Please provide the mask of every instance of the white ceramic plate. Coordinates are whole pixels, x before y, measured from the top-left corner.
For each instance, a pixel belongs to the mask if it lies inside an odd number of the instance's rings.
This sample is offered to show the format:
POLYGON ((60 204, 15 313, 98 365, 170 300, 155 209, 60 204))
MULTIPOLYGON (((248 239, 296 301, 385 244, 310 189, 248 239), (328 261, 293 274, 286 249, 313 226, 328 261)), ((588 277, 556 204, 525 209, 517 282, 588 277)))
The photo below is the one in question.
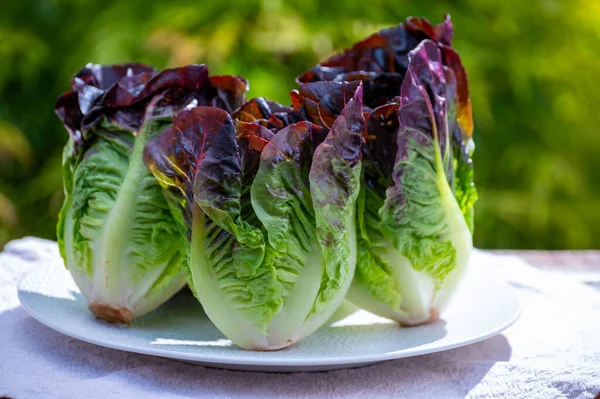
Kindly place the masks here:
POLYGON ((86 301, 73 282, 68 272, 58 260, 23 278, 18 289, 20 301, 29 314, 45 325, 63 334, 98 345, 128 351, 169 358, 227 369, 286 372, 328 370, 365 365, 387 360, 426 354, 467 345, 496 335, 515 322, 520 313, 517 296, 513 287, 483 272, 477 263, 485 260, 485 256, 475 256, 464 282, 442 320, 426 325, 402 329, 390 321, 360 310, 340 321, 323 327, 311 336, 289 348, 274 352, 254 352, 241 350, 226 339, 204 314, 201 307, 189 293, 179 294, 157 310, 137 320, 133 326, 123 327, 96 320, 87 309, 86 301))

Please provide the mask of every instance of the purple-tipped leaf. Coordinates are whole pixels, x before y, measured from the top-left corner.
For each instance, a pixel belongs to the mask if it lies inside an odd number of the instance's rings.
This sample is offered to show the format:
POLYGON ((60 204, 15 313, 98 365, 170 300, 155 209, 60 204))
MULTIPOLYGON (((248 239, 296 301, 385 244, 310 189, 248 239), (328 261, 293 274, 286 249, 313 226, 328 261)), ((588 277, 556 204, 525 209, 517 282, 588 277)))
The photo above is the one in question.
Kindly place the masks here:
POLYGON ((291 91, 293 108, 300 112, 309 120, 314 123, 326 128, 331 128, 335 120, 340 114, 348 102, 354 95, 360 85, 360 81, 355 81, 351 82, 320 82, 301 84, 298 90, 291 91))
POLYGON ((177 114, 174 118, 173 125, 148 144, 144 151, 144 163, 163 186, 177 188, 185 199, 186 216, 187 222, 191 224, 192 210, 195 196, 197 201, 205 201, 210 197, 233 213, 239 213, 239 194, 237 200, 235 194, 226 194, 228 189, 232 187, 239 193, 241 174, 241 166, 235 129, 228 112, 212 107, 196 107, 177 114))
POLYGON ((90 136, 95 128, 103 123, 137 134, 147 118, 154 119, 167 119, 189 106, 214 106, 231 111, 242 105, 247 86, 246 81, 238 77, 228 76, 209 77, 206 65, 195 65, 165 70, 158 73, 151 67, 139 64, 107 65, 99 65, 89 64, 73 77, 72 90, 59 97, 55 107, 55 111, 69 132, 74 142, 74 153, 78 153, 79 149, 90 136), (151 103, 151 112, 147 112, 151 103))
POLYGON ((450 45, 453 33, 453 29, 449 15, 445 15, 445 20, 441 25, 433 26, 426 18, 408 17, 406 24, 400 24, 395 27, 382 30, 357 43, 353 47, 331 57, 297 78, 299 83, 304 83, 325 80, 332 80, 339 74, 356 71, 383 73, 384 72, 404 75, 408 66, 408 53, 413 49, 423 40, 429 39, 437 41, 445 45, 450 45))
POLYGON ((286 126, 300 121, 304 119, 302 115, 291 107, 284 106, 276 102, 270 101, 258 96, 245 103, 231 115, 235 119, 244 122, 253 122, 271 130, 274 133, 286 126))

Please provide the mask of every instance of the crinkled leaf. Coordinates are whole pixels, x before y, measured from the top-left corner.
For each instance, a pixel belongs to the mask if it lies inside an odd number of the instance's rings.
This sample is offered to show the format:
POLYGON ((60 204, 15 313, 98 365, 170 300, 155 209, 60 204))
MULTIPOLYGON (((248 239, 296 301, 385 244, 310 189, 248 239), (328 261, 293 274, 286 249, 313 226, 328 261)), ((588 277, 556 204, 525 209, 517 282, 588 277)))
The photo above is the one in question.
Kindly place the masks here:
POLYGON ((55 112, 65 127, 69 135, 71 142, 68 147, 72 150, 72 155, 69 159, 79 154, 84 145, 84 141, 81 130, 81 122, 83 115, 80 110, 78 100, 78 93, 70 91, 63 94, 58 98, 55 107, 55 112))
MULTIPOLYGON (((144 139, 117 132, 107 132, 89 139, 86 151, 73 156, 72 139, 68 142, 64 152, 63 165, 65 200, 59 216, 57 232, 61 254, 75 281, 91 303, 117 308, 124 307, 128 309, 129 317, 139 315, 154 309, 181 288, 184 283, 184 264, 187 260, 185 239, 178 226, 173 220, 170 209, 155 178, 146 170, 140 157, 144 139)), ((107 320, 129 322, 127 317, 107 320)))
POLYGON ((387 304, 390 308, 395 309, 401 305, 402 294, 397 290, 395 277, 392 271, 394 265, 390 265, 388 260, 383 255, 387 250, 388 241, 381 234, 379 210, 384 206, 384 198, 375 190, 362 186, 357 202, 357 263, 353 285, 358 285, 360 290, 365 290, 370 297, 381 303, 387 304))
POLYGON ((269 104, 267 100, 261 97, 253 98, 242 105, 232 114, 232 118, 240 121, 247 122, 266 120, 268 121, 269 118, 272 113, 269 104))
POLYGON ((473 129, 472 110, 467 77, 466 72, 458 54, 455 50, 447 46, 441 46, 444 65, 451 69, 456 79, 456 121, 452 138, 454 150, 454 183, 453 187, 456 199, 459 205, 471 232, 474 230, 474 204, 478 197, 474 182, 473 162, 471 157, 474 147, 472 136, 473 129))
MULTIPOLYGON (((314 240, 314 216, 312 208, 308 178, 314 150, 325 138, 326 132, 309 122, 298 122, 280 130, 261 153, 261 165, 252 187, 252 200, 254 208, 267 231, 270 245, 277 251, 284 254, 288 252, 289 248, 298 249, 306 249, 305 245, 314 240)), ((296 262, 302 263, 302 254, 296 256, 296 262)))
POLYGON ((268 244, 264 267, 272 268, 282 289, 281 295, 282 305, 278 318, 269 327, 273 339, 281 343, 297 334, 312 306, 317 295, 323 274, 324 262, 321 250, 315 235, 315 215, 310 192, 309 173, 315 148, 324 140, 326 132, 309 122, 298 122, 280 130, 262 152, 260 166, 251 188, 252 207, 266 232, 268 244))
POLYGON ((286 126, 304 119, 299 112, 290 107, 287 107, 275 102, 267 100, 261 97, 257 97, 252 99, 245 103, 232 114, 232 118, 244 122, 253 122, 269 129, 274 133, 286 126))
POLYGON ((331 128, 335 120, 340 114, 350 99, 352 99, 357 89, 360 85, 360 81, 352 82, 320 82, 301 84, 298 90, 292 91, 292 104, 295 109, 303 114, 307 119, 316 124, 326 128, 331 128))
POLYGON ((209 78, 211 85, 216 91, 216 95, 210 103, 205 105, 209 105, 223 109, 231 113, 243 104, 245 98, 245 94, 248 89, 247 81, 237 76, 224 75, 222 76, 213 76, 209 78))
POLYGON ((385 105, 393 101, 399 94, 403 76, 397 73, 380 73, 360 71, 350 72, 339 74, 333 80, 338 82, 351 81, 362 81, 364 92, 364 103, 367 107, 374 108, 385 105))
POLYGON ((453 35, 453 26, 449 14, 446 14, 442 23, 434 26, 425 18, 411 17, 407 18, 406 24, 409 31, 413 32, 416 35, 421 35, 423 40, 430 39, 447 46, 451 46, 453 35))
POLYGON ((452 233, 446 203, 455 201, 448 185, 448 169, 451 165, 452 155, 449 151, 450 142, 448 118, 455 100, 455 85, 452 72, 442 64, 440 50, 433 41, 423 41, 411 54, 410 67, 402 87, 399 115, 400 131, 398 135, 398 150, 395 167, 392 175, 393 183, 388 189, 384 206, 380 211, 382 230, 387 239, 405 256, 410 260, 414 269, 427 272, 439 284, 455 266, 456 250, 452 242, 452 233))
POLYGON ((423 18, 409 17, 406 24, 400 24, 395 27, 382 30, 357 43, 353 47, 331 57, 297 78, 299 83, 303 83, 326 80, 333 80, 338 75, 349 72, 358 71, 380 73, 384 72, 405 75, 408 65, 408 55, 422 40, 431 39, 450 46, 453 33, 453 28, 449 16, 446 15, 445 21, 437 26, 432 26, 430 22, 423 18))
POLYGON ((209 77, 206 65, 195 65, 165 70, 158 73, 151 67, 139 64, 107 65, 89 64, 73 77, 72 90, 60 96, 54 109, 74 140, 74 151, 78 152, 97 126, 102 126, 98 131, 105 129, 115 129, 137 133, 146 119, 167 119, 190 105, 211 105, 231 111, 243 103, 247 84, 242 78, 230 76, 209 77), (149 104, 152 104, 150 112, 146 112, 149 104))
POLYGON ((318 297, 315 302, 314 311, 319 312, 347 290, 350 280, 348 276, 353 276, 356 256, 356 234, 355 230, 356 202, 359 193, 361 176, 361 150, 365 127, 365 122, 362 113, 362 87, 359 87, 334 123, 326 139, 315 151, 309 177, 311 194, 315 213, 316 235, 321 247, 326 267, 318 297))

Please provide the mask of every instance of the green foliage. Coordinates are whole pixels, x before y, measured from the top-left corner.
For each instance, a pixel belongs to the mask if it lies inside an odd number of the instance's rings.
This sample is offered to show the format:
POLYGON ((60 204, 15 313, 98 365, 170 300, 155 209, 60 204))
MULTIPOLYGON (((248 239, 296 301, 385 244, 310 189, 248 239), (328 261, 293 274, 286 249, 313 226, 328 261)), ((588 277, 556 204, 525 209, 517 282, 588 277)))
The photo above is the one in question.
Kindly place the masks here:
POLYGON ((295 86, 292 78, 332 53, 379 29, 402 21, 409 15, 424 16, 437 23, 446 11, 452 15, 456 33, 454 42, 469 73, 475 121, 475 178, 480 198, 475 207, 475 246, 490 248, 600 248, 600 200, 598 114, 593 105, 600 104, 600 57, 600 4, 594 0, 526 2, 521 0, 491 1, 464 0, 419 2, 400 0, 392 2, 348 0, 341 8, 323 0, 284 2, 280 0, 215 2, 211 1, 131 1, 35 0, 31 2, 4 0, 0 6, 0 226, 0 244, 25 234, 53 238, 58 211, 62 202, 60 154, 68 135, 52 111, 57 96, 68 89, 71 75, 86 63, 118 63, 132 60, 149 63, 159 68, 196 62, 207 63, 212 74, 238 74, 250 79, 250 96, 263 96, 289 104, 288 91, 295 86))

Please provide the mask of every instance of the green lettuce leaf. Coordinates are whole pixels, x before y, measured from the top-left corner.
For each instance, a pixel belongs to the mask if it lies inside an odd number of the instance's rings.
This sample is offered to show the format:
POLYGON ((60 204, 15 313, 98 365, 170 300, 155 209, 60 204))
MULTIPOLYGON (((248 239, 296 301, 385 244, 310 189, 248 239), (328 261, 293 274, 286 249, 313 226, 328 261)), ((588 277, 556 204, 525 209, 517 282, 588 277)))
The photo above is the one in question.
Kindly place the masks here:
POLYGON ((143 134, 137 139, 128 132, 103 130, 101 134, 88 141, 87 150, 72 164, 72 148, 67 144, 64 165, 65 173, 66 199, 60 215, 58 231, 60 249, 73 278, 89 301, 90 308, 97 316, 108 320, 128 323, 133 318, 154 309, 180 289, 185 283, 182 265, 186 258, 186 241, 182 240, 178 225, 173 221, 169 207, 156 180, 145 168, 141 158, 144 144, 143 134))

